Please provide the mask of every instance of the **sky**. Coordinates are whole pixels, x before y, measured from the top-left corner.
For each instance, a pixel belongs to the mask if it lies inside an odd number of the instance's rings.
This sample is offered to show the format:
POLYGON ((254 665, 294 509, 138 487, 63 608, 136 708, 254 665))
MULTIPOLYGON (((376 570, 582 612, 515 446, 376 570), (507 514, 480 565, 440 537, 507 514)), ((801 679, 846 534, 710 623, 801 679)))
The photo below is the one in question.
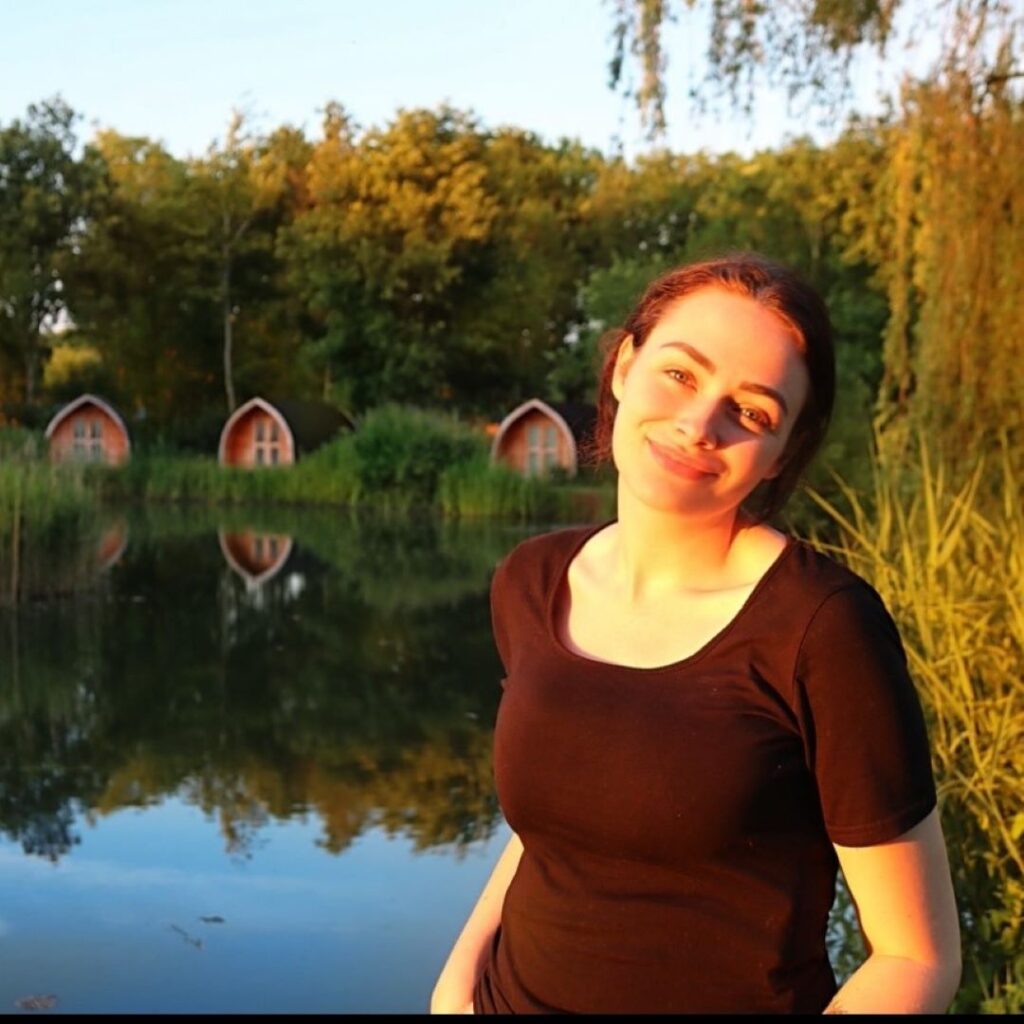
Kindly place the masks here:
MULTIPOLYGON (((485 128, 513 125, 534 131, 549 143, 568 136, 607 153, 620 149, 630 159, 647 149, 633 101, 607 88, 613 9, 609 0, 301 0, 49 0, 44 4, 0 0, 0 125, 23 116, 29 104, 58 93, 85 118, 79 132, 86 139, 99 127, 161 140, 176 156, 198 155, 223 134, 233 108, 245 111, 258 131, 289 123, 317 137, 324 103, 339 101, 362 127, 384 126, 400 108, 451 106, 474 112, 485 128)), ((763 92, 751 120, 726 111, 697 118, 686 97, 687 86, 702 70, 707 34, 697 15, 685 15, 667 31, 670 130, 665 143, 680 152, 737 150, 744 153, 781 144, 787 136, 806 132, 826 143, 839 125, 820 125, 787 113, 782 94, 763 92)), ((874 110, 882 73, 876 61, 858 79, 856 106, 874 110)))

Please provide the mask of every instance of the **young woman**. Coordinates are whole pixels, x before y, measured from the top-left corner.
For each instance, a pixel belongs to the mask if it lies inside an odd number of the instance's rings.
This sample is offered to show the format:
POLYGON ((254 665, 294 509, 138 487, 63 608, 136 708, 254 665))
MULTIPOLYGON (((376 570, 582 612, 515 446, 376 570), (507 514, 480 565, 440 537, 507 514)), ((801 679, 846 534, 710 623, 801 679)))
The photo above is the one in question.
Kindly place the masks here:
POLYGON ((652 283, 609 351, 601 377, 597 445, 611 454, 618 472, 617 519, 602 526, 560 530, 522 542, 498 567, 492 585, 493 627, 506 675, 495 731, 494 765, 499 799, 513 834, 438 978, 430 1008, 435 1012, 944 1012, 961 977, 958 920, 938 817, 924 722, 894 623, 874 590, 854 573, 769 526, 823 438, 834 399, 834 360, 828 314, 819 297, 788 269, 752 254, 682 266, 652 283), (838 866, 854 899, 869 956, 838 992, 824 943, 838 866))

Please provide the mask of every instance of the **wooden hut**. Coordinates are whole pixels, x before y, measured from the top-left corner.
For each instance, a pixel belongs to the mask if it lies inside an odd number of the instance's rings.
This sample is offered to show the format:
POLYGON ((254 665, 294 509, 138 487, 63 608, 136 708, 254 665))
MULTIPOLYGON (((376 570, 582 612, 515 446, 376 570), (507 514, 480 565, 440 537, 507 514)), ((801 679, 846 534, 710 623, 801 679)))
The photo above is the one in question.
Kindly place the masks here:
POLYGON ((589 439, 596 422, 596 410, 593 406, 580 403, 548 403, 534 397, 516 407, 500 423, 493 439, 491 451, 491 461, 506 463, 527 476, 543 476, 558 466, 572 477, 578 471, 580 447, 589 439))
POLYGON ((229 417, 222 430, 218 450, 218 458, 221 465, 252 467, 290 465, 302 455, 318 447, 343 430, 354 430, 354 423, 345 413, 325 403, 294 401, 270 401, 256 396, 242 405, 229 417))
POLYGON ((52 462, 82 461, 119 465, 128 460, 130 453, 130 440, 124 421, 106 401, 92 394, 84 394, 63 407, 50 421, 45 432, 52 462))

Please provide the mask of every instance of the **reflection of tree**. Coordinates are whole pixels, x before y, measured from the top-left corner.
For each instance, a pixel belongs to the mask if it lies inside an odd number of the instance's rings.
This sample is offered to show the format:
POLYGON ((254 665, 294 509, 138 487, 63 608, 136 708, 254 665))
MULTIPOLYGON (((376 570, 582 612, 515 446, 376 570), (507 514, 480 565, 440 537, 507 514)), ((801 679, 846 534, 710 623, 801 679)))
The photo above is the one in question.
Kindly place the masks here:
MULTIPOLYGON (((405 543, 397 523, 363 527, 333 519, 333 532, 314 523, 317 558, 308 555, 301 530, 286 570, 260 586, 261 602, 246 599, 246 585, 224 565, 213 531, 162 538, 144 523, 132 522, 132 544, 109 583, 107 600, 39 610, 37 633, 21 639, 20 689, 0 679, 0 765, 4 794, 0 799, 0 828, 55 857, 70 849, 75 803, 100 814, 181 793, 218 819, 232 855, 250 856, 268 819, 316 812, 323 823, 322 845, 338 853, 371 824, 407 835, 421 848, 445 842, 460 847, 492 830, 498 819, 490 766, 491 732, 500 672, 491 641, 486 593, 490 571, 503 552, 497 532, 446 531, 428 524, 411 531, 405 543), (289 584, 293 567, 303 576, 302 588, 289 584), (56 629, 62 633, 59 646, 45 640, 56 629), (19 774, 22 765, 34 773, 30 783, 19 774)), ((279 522, 261 528, 283 532, 279 522)))
POLYGON ((25 851, 55 860, 79 841, 73 832, 75 801, 91 801, 103 786, 104 770, 95 757, 89 737, 96 725, 93 688, 97 675, 102 618, 97 602, 62 602, 43 608, 31 606, 4 612, 9 629, 0 629, 0 828, 21 841, 25 851), (5 671, 16 663, 17 671, 5 671))
POLYGON ((70 528, 66 520, 59 521, 55 526, 35 532, 28 529, 18 545, 16 573, 14 564, 15 554, 9 547, 13 540, 6 537, 0 547, 0 608, 68 597, 104 586, 102 571, 112 566, 121 556, 126 535, 123 521, 104 522, 93 516, 84 514, 73 520, 70 528))

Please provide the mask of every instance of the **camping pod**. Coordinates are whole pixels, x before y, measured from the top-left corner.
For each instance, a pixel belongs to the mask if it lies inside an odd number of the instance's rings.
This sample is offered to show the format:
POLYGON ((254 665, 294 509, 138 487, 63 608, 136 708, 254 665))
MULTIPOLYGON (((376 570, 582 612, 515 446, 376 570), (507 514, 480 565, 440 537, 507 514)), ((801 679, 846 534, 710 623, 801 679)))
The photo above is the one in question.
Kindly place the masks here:
POLYGON ((49 447, 50 457, 53 462, 62 463, 73 461, 103 463, 109 465, 120 465, 128 460, 130 453, 130 439, 123 419, 106 401, 94 395, 84 394, 63 407, 50 421, 45 432, 49 447))
POLYGON ((227 420, 222 430, 218 450, 219 464, 227 466, 255 467, 292 465, 302 455, 313 450, 343 431, 354 429, 354 423, 345 413, 325 403, 288 400, 272 402, 260 397, 254 397, 239 407, 227 420))
POLYGON ((581 450, 590 440, 596 421, 596 408, 580 403, 548 403, 540 399, 533 398, 517 406, 500 423, 492 441, 491 461, 507 464, 526 476, 543 476, 558 468, 570 477, 576 475, 581 459, 581 450))

